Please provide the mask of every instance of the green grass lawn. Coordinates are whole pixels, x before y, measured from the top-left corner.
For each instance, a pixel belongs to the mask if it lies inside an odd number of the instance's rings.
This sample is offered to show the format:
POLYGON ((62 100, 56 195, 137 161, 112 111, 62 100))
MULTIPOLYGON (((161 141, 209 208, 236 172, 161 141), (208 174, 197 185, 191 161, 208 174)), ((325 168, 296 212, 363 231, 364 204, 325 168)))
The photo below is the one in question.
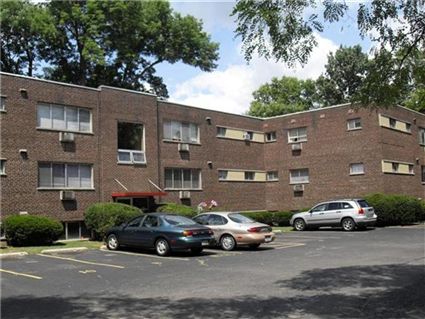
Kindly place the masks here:
POLYGON ((293 231, 293 227, 289 226, 284 226, 286 227, 272 227, 274 233, 275 232, 288 232, 293 231))
POLYGON ((86 247, 89 249, 99 249, 103 243, 99 241, 79 240, 77 241, 69 241, 59 242, 61 241, 56 242, 51 245, 41 246, 17 247, 9 247, 0 249, 0 254, 15 252, 26 252, 30 254, 35 254, 39 253, 43 250, 48 249, 71 248, 80 247, 86 247))

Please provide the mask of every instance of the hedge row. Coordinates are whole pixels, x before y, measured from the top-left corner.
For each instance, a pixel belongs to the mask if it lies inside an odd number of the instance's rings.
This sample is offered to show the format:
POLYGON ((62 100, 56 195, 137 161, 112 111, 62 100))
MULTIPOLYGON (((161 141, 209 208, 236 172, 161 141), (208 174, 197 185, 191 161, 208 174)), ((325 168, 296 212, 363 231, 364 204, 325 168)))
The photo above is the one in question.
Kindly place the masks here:
POLYGON ((97 239, 102 240, 104 237, 108 229, 114 226, 118 226, 132 219, 133 218, 142 214, 141 210, 133 206, 128 205, 119 203, 112 203, 97 203, 92 205, 86 210, 85 215, 85 223, 88 229, 92 230, 92 239, 97 239))
POLYGON ((425 204, 423 201, 411 196, 403 195, 389 195, 377 193, 378 194, 372 194, 365 197, 369 205, 373 206, 378 217, 376 226, 406 225, 425 220, 425 204))
POLYGON ((2 226, 5 232, 5 236, 8 244, 14 246, 33 246, 50 244, 58 239, 63 232, 63 225, 58 221, 48 217, 32 215, 13 215, 5 218, 2 226))
POLYGON ((294 213, 292 212, 284 212, 286 211, 278 212, 269 212, 265 211, 261 212, 246 212, 242 214, 253 219, 258 222, 270 225, 271 226, 289 226, 289 222, 291 218, 294 213))
POLYGON ((180 215, 185 216, 190 218, 195 216, 196 214, 197 216, 197 210, 194 208, 185 205, 173 203, 165 203, 157 208, 156 212, 166 212, 180 215))

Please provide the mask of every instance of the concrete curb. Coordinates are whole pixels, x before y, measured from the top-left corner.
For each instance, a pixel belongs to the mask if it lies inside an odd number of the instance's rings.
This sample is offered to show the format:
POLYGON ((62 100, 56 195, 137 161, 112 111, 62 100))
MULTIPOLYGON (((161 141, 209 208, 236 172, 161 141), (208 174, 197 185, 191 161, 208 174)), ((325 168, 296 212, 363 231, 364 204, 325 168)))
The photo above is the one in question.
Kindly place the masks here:
POLYGON ((7 258, 13 258, 22 257, 28 255, 28 253, 26 252, 10 252, 12 253, 8 253, 0 254, 0 259, 7 258))
POLYGON ((76 247, 72 248, 68 248, 50 249, 42 250, 41 253, 44 254, 49 254, 68 253, 72 253, 84 251, 89 249, 86 247, 76 247))

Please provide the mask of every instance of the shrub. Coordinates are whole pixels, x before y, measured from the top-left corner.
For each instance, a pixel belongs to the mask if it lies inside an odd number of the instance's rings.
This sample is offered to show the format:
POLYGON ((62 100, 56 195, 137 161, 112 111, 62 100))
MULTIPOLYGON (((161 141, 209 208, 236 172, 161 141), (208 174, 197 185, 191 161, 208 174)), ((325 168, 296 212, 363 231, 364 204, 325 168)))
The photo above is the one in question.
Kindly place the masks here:
POLYGON ((9 245, 16 246, 23 246, 46 245, 56 241, 63 232, 63 226, 59 221, 45 216, 25 215, 12 215, 4 219, 4 227, 6 239, 9 245))
POLYGON ((253 219, 258 222, 270 225, 271 226, 289 226, 289 222, 291 218, 294 213, 292 212, 284 212, 286 211, 278 212, 270 212, 264 211, 260 212, 247 212, 242 214, 253 219))
POLYGON ((189 206, 173 203, 165 203, 157 208, 158 213, 159 212, 164 212, 173 213, 179 215, 185 216, 190 218, 196 215, 197 214, 197 210, 189 206))
POLYGON ((404 225, 413 223, 424 219, 425 215, 425 206, 423 201, 419 200, 414 197, 405 195, 389 195, 377 193, 378 194, 372 194, 365 197, 369 204, 375 208, 375 212, 378 216, 377 222, 377 226, 404 225))
POLYGON ((141 210, 133 206, 128 205, 119 203, 96 203, 87 208, 85 215, 85 223, 88 228, 92 231, 92 239, 103 239, 108 229, 114 226, 118 226, 132 219, 133 218, 142 214, 141 210))

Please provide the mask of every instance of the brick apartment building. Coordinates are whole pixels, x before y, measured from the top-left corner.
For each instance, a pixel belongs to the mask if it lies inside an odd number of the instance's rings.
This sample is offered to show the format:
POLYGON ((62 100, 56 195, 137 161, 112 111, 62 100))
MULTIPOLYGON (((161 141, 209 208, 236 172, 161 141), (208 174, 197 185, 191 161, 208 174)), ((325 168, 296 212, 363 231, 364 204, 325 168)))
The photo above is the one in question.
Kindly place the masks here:
POLYGON ((348 104, 265 119, 219 112, 162 101, 153 95, 105 86, 91 88, 9 74, 1 73, 1 104, 0 108, 1 140, 1 216, 21 213, 50 215, 64 221, 67 238, 79 237, 84 232, 83 215, 86 208, 94 202, 114 201, 128 203, 148 210, 158 203, 174 202, 197 206, 200 202, 215 199, 223 210, 293 210, 307 207, 319 201, 335 198, 362 196, 371 192, 400 193, 424 198, 425 146, 425 115, 402 107, 376 110, 354 108, 348 104))

